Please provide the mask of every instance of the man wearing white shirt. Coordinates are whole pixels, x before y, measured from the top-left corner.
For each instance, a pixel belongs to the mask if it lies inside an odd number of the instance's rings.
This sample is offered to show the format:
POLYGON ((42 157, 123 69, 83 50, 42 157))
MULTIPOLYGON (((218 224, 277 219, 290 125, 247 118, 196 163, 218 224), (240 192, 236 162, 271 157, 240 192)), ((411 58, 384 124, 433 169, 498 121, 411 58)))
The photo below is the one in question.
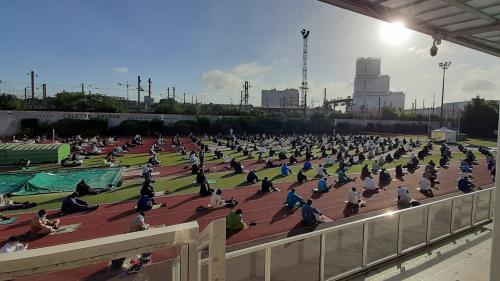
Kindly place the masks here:
POLYGON ((350 192, 349 190, 348 197, 348 201, 347 199, 348 204, 350 204, 358 206, 361 202, 361 196, 360 192, 357 192, 355 187, 354 186, 350 192))
POLYGON ((405 204, 410 204, 411 202, 411 197, 409 193, 408 189, 402 186, 401 185, 398 189, 398 203, 405 204))
POLYGON ((216 192, 213 193, 211 198, 210 200, 210 204, 211 208, 224 208, 226 205, 225 201, 221 198, 221 193, 223 192, 219 189, 217 189, 216 192))
POLYGON ((367 190, 374 191, 379 190, 379 187, 376 185, 371 176, 367 176, 365 179, 365 187, 367 190))

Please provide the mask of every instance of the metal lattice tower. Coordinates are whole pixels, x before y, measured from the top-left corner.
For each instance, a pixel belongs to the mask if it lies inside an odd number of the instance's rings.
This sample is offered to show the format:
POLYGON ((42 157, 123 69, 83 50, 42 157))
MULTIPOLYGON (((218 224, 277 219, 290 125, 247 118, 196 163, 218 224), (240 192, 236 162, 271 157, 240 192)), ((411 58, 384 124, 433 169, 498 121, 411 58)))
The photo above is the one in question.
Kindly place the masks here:
POLYGON ((307 61, 308 37, 310 32, 305 29, 301 29, 301 33, 303 40, 303 55, 302 76, 302 83, 300 88, 301 90, 301 97, 302 101, 301 102, 305 113, 307 109, 307 92, 308 88, 307 83, 307 61))
POLYGON ((243 84, 243 104, 244 106, 248 106, 249 102, 248 103, 249 97, 249 93, 250 83, 248 81, 244 81, 243 84))

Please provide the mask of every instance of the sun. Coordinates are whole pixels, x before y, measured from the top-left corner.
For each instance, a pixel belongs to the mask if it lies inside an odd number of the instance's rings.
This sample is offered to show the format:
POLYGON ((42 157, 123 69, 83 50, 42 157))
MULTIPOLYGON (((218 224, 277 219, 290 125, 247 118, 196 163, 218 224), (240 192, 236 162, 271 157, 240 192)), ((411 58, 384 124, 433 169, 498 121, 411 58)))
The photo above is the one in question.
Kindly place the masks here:
POLYGON ((379 34, 382 40, 387 44, 394 46, 400 45, 406 41, 410 35, 411 31, 405 27, 402 22, 397 22, 391 23, 383 22, 380 28, 379 34))

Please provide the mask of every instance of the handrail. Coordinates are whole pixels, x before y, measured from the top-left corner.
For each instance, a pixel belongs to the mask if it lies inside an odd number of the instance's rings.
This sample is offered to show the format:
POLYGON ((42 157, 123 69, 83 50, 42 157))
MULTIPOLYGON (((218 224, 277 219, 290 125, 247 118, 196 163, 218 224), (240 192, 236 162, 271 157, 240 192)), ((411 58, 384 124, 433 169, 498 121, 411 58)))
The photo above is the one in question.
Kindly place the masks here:
POLYGON ((107 261, 132 255, 145 252, 153 252, 161 249, 192 244, 197 246, 198 240, 198 222, 189 222, 181 224, 157 228, 100 238, 40 248, 24 251, 4 254, 0 255, 0 280, 11 279, 38 274, 71 269, 103 261, 107 261))
POLYGON ((426 208, 454 199, 473 196, 474 194, 478 194, 484 192, 489 192, 495 187, 490 187, 482 190, 438 200, 433 202, 416 206, 406 209, 393 211, 350 222, 315 231, 310 232, 265 243, 226 253, 226 258, 233 258, 254 252, 266 249, 266 248, 278 246, 317 236, 334 231, 347 228, 356 225, 360 225, 389 215, 394 216, 407 212, 413 212, 418 209, 422 208, 426 208))

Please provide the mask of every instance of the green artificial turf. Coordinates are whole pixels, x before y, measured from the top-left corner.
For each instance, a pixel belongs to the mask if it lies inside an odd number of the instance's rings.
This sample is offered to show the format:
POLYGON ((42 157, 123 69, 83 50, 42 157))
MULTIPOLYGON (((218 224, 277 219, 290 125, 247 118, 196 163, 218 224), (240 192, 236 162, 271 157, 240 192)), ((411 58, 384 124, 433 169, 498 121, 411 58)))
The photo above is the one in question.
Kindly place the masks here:
POLYGON ((464 144, 468 144, 474 146, 493 147, 497 147, 497 145, 496 141, 492 140, 478 139, 466 139, 468 140, 461 141, 458 143, 464 144))

